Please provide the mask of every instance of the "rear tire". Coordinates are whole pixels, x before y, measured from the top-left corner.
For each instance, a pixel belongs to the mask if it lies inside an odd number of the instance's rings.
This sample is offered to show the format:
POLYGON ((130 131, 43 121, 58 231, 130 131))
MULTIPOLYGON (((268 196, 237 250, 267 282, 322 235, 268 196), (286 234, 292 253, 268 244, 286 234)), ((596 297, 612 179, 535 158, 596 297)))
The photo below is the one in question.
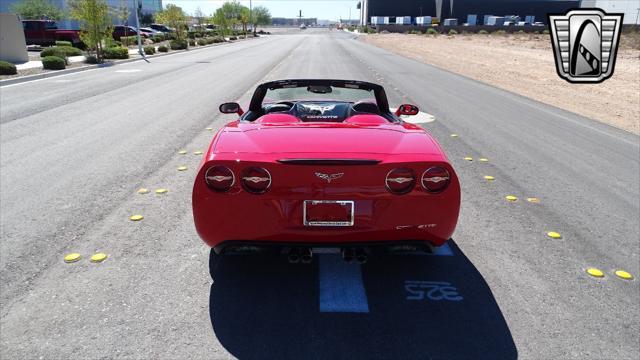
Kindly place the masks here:
POLYGON ((222 253, 218 254, 213 248, 210 249, 209 265, 209 269, 212 280, 215 280, 215 274, 222 256, 223 256, 222 253))

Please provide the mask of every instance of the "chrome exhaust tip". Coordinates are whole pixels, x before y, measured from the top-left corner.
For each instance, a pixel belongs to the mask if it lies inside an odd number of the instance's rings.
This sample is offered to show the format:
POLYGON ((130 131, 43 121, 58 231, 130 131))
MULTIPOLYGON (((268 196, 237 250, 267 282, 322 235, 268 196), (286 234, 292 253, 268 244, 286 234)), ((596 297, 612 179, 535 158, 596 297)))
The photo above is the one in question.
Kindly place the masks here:
POLYGON ((368 256, 367 252, 363 249, 357 249, 355 253, 355 260, 357 264, 365 264, 368 260, 368 256))
POLYGON ((300 259, 301 263, 306 264, 308 264, 312 262, 313 258, 313 253, 311 248, 304 248, 306 249, 302 249, 302 253, 300 257, 300 259))
POLYGON ((352 263, 354 260, 355 256, 354 252, 352 248, 342 248, 341 251, 341 255, 343 260, 348 263, 352 263))
POLYGON ((299 249, 295 248, 291 248, 287 256, 287 259, 289 263, 294 264, 300 262, 301 258, 299 249))

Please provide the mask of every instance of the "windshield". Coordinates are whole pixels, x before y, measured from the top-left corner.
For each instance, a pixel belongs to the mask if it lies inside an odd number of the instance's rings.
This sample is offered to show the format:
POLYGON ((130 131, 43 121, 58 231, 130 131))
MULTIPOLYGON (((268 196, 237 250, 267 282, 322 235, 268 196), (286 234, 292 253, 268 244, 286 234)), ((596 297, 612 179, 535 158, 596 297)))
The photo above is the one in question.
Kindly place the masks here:
POLYGON ((334 86, 302 86, 300 87, 291 87, 268 89, 262 103, 265 104, 286 101, 315 100, 320 101, 325 101, 330 100, 334 101, 355 102, 366 100, 373 103, 376 103, 374 91, 366 89, 340 87, 334 86))

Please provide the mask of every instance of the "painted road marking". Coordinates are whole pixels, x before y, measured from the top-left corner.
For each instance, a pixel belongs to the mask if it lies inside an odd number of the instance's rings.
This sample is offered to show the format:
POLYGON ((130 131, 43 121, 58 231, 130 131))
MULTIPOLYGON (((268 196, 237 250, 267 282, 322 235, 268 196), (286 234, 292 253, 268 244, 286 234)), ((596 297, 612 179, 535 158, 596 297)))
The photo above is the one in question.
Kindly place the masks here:
POLYGON ((320 312, 355 313, 369 313, 369 308, 362 278, 361 266, 347 263, 342 260, 340 256, 332 255, 319 255, 319 284, 320 312))
POLYGON ((445 243, 445 244, 439 247, 434 249, 434 252, 429 255, 438 256, 454 256, 454 254, 448 243, 445 243))
POLYGON ((426 300, 439 301, 443 300, 448 301, 462 301, 463 297, 458 293, 458 289, 449 282, 437 281, 430 281, 408 280, 403 284, 407 293, 406 300, 426 300))
POLYGON ((340 254, 340 248, 326 247, 314 247, 313 249, 312 247, 313 254, 340 254))
POLYGON ((123 70, 117 70, 114 72, 119 73, 130 73, 139 72, 142 70, 138 69, 127 69, 123 70))

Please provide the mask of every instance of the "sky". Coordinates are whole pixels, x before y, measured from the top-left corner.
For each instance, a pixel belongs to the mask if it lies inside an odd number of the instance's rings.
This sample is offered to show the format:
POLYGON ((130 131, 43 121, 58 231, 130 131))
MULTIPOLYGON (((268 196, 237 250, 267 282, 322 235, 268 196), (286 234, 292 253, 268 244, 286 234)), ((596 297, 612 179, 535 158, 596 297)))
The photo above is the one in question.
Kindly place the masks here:
MULTIPOLYGON (((320 19, 335 20, 349 18, 349 10, 351 7, 351 19, 358 19, 359 11, 355 8, 359 0, 324 0, 320 1, 314 0, 252 0, 253 7, 258 5, 267 7, 270 11, 273 17, 297 17, 300 9, 303 17, 314 17, 320 19)), ((181 7, 187 13, 192 15, 198 6, 205 14, 210 15, 226 1, 224 0, 163 0, 163 5, 170 4, 174 4, 181 7)), ((249 0, 239 2, 246 6, 249 6, 249 0)))

